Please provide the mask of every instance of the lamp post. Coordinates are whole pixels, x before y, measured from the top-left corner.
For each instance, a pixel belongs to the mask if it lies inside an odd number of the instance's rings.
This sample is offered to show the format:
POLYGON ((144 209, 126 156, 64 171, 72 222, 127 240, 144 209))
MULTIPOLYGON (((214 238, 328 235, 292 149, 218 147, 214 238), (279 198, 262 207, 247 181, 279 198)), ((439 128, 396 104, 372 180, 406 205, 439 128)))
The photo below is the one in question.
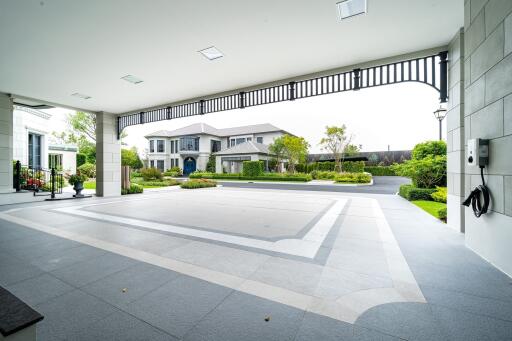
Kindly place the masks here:
POLYGON ((438 119, 439 123, 439 140, 442 140, 442 121, 445 117, 447 112, 446 108, 441 105, 434 113, 435 118, 438 119))

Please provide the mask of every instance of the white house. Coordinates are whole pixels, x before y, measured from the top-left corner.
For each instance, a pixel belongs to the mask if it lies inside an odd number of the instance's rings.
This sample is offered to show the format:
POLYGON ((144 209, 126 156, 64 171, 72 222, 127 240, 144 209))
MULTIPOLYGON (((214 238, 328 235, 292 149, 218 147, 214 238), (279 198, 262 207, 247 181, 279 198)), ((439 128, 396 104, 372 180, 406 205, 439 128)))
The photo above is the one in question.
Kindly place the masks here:
POLYGON ((13 143, 13 161, 20 161, 23 166, 27 166, 33 168, 49 169, 53 167, 60 170, 71 173, 76 173, 76 159, 77 147, 73 145, 65 145, 54 143, 50 132, 51 127, 50 120, 52 115, 42 111, 21 106, 14 106, 13 143))
POLYGON ((163 171, 175 166, 182 167, 184 174, 189 174, 197 170, 205 170, 209 157, 213 152, 216 157, 216 172, 237 172, 241 170, 241 162, 245 160, 269 160, 268 146, 276 138, 289 133, 282 129, 268 123, 255 125, 218 129, 204 123, 197 123, 171 131, 161 130, 145 136, 149 141, 149 149, 148 158, 150 167, 158 168, 163 171))

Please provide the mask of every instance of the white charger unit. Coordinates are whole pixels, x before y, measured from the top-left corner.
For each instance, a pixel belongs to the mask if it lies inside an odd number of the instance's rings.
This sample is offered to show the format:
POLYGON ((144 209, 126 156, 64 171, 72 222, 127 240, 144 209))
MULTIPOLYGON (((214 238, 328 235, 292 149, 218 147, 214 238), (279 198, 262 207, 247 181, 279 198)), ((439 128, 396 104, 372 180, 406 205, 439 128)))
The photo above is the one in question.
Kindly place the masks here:
POLYGON ((477 139, 472 139, 468 140, 468 150, 467 161, 469 166, 473 166, 482 167, 488 165, 489 159, 489 140, 476 138, 477 139))

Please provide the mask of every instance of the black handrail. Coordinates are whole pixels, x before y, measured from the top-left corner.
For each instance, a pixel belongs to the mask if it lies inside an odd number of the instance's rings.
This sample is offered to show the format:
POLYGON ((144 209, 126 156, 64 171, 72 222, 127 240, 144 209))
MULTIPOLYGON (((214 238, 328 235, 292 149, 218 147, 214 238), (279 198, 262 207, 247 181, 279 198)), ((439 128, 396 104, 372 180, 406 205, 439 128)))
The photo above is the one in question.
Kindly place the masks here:
POLYGON ((17 192, 24 190, 33 191, 35 196, 39 191, 47 192, 51 192, 51 198, 55 198, 55 194, 61 194, 64 184, 64 178, 62 173, 58 172, 53 167, 49 170, 38 167, 34 168, 30 166, 22 166, 19 160, 15 163, 13 185, 17 192))

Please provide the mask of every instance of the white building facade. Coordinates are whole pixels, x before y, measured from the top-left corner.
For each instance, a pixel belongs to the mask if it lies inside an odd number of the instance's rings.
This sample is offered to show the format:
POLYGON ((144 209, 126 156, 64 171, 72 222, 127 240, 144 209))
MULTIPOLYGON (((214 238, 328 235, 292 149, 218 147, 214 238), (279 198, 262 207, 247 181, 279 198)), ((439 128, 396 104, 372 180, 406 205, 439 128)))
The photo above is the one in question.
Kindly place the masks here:
POLYGON ((21 165, 36 169, 47 169, 54 168, 69 173, 76 173, 76 159, 77 147, 72 145, 63 145, 55 143, 51 137, 50 125, 51 114, 42 111, 20 106, 15 106, 13 113, 13 161, 20 161, 21 165))
MULTIPOLYGON (((180 167, 184 174, 189 174, 197 170, 205 171, 210 156, 213 152, 220 161, 221 154, 227 157, 224 152, 232 148, 245 144, 248 148, 243 148, 244 152, 254 150, 253 154, 258 155, 258 159, 267 159, 264 154, 268 155, 268 147, 276 138, 289 133, 269 123, 221 129, 218 129, 203 123, 198 123, 171 131, 158 131, 146 136, 149 142, 148 166, 164 171, 173 167, 180 167)), ((239 165, 231 165, 223 171, 235 172, 240 170, 239 165)), ((216 172, 222 172, 222 165, 220 168, 216 167, 216 172)), ((251 154, 245 153, 244 161, 251 154)))

